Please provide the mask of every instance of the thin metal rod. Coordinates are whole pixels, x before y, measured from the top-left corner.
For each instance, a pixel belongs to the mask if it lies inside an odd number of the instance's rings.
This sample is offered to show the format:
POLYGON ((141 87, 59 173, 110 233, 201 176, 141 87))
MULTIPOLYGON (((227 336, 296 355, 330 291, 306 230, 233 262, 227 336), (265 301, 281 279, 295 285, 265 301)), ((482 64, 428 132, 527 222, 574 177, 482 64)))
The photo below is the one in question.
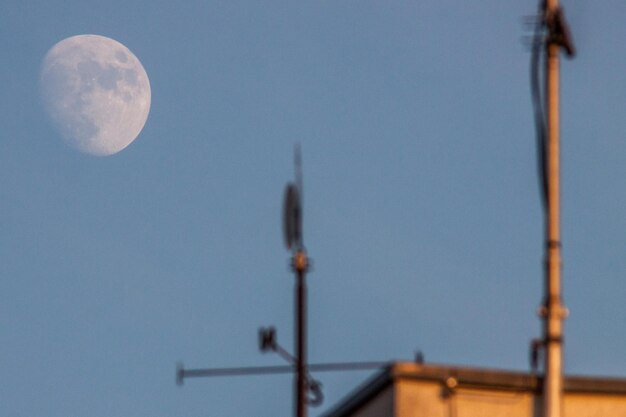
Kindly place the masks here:
POLYGON ((271 366, 249 367, 225 368, 197 369, 179 369, 178 374, 178 380, 187 378, 210 377, 237 376, 263 375, 270 374, 282 374, 291 373, 294 371, 294 367, 289 365, 283 365, 279 366, 271 366))
POLYGON ((295 182, 298 190, 299 196, 299 201, 301 208, 303 205, 303 182, 302 165, 302 161, 301 148, 300 143, 296 143, 294 150, 295 177, 295 182))
POLYGON ((306 402, 308 387, 307 380, 306 357, 306 286, 305 278, 307 266, 307 260, 306 255, 303 250, 298 250, 294 255, 293 263, 296 274, 296 317, 295 321, 296 325, 296 338, 295 343, 296 357, 295 398, 295 417, 307 417, 307 411, 306 402))
MULTIPOLYGON (((544 317, 545 371, 543 386, 544 393, 543 400, 543 417, 562 417, 562 394, 563 388, 562 371, 563 345, 562 347, 564 309, 561 302, 561 269, 562 265, 561 254, 560 227, 560 169, 559 114, 559 54, 561 46, 553 39, 549 39, 547 47, 546 70, 547 149, 547 172, 548 180, 547 185, 548 197, 546 237, 546 285, 545 302, 543 312, 544 317)), ((558 12, 558 0, 546 0, 546 18, 549 19, 558 12)))
MULTIPOLYGON (((277 374, 285 374, 294 373, 296 368, 292 365, 283 365, 281 366, 238 367, 227 368, 184 369, 180 366, 177 371, 177 380, 180 385, 185 378, 215 377, 236 376, 247 376, 277 374)), ((309 372, 359 371, 379 369, 389 366, 390 362, 374 361, 369 362, 354 362, 309 364, 307 367, 309 372)))
POLYGON ((296 358, 283 348, 280 345, 276 344, 276 353, 286 361, 291 364, 295 365, 296 361, 296 358))

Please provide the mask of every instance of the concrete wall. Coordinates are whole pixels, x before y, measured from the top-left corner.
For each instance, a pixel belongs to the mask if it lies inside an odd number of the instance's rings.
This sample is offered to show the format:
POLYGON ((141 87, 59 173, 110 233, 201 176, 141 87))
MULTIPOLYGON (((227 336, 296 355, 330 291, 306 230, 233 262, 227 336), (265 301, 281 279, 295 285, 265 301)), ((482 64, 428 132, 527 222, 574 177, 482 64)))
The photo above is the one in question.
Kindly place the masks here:
MULTIPOLYGON (((540 403, 531 392, 507 391, 490 389, 464 388, 449 389, 440 383, 432 381, 401 380, 394 385, 390 385, 353 413, 351 417, 518 417, 540 417, 540 403)), ((626 396, 593 394, 567 393, 564 399, 564 417, 626 417, 626 396)))
MULTIPOLYGON (((541 417, 542 405, 541 380, 535 375, 521 372, 471 368, 450 367, 409 363, 397 363, 390 366, 371 379, 323 417, 541 417)), ((564 378, 565 393, 563 403, 563 417, 626 417, 626 379, 578 376, 564 378)))
MULTIPOLYGON (((534 397, 528 392, 503 391, 484 389, 471 389, 467 388, 449 389, 438 382, 428 382, 405 380, 396 384, 396 413, 393 417, 481 417, 485 416, 494 417, 533 417, 534 411, 534 397)), ((379 417, 386 417, 380 413, 379 417)))
POLYGON ((619 395, 585 394, 576 394, 574 393, 565 395, 564 404, 564 417, 626 417, 626 396, 619 395))

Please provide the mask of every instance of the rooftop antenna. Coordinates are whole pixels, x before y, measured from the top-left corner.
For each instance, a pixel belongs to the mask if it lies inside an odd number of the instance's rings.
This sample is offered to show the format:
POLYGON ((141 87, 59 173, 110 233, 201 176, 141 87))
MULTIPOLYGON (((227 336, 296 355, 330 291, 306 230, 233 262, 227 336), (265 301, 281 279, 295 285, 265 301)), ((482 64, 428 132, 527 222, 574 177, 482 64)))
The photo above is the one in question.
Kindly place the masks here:
POLYGON ((301 154, 299 145, 296 145, 294 152, 295 176, 295 182, 288 183, 285 189, 283 208, 283 229, 285 244, 288 250, 292 250, 294 254, 299 251, 303 251, 302 222, 302 197, 303 193, 302 178, 301 154))
POLYGON ((562 303, 561 290, 561 271, 562 265, 560 231, 560 181, 559 96, 559 55, 562 49, 570 59, 575 55, 575 47, 562 9, 559 5, 559 0, 540 0, 538 21, 536 27, 531 62, 531 78, 538 142, 542 196, 545 212, 545 295, 543 304, 538 311, 543 321, 543 340, 532 341, 531 368, 537 368, 539 347, 543 348, 544 369, 543 388, 543 403, 542 416, 547 417, 561 417, 563 410, 562 402, 563 386, 563 323, 568 311, 562 303), (545 47, 545 103, 541 100, 539 76, 540 50, 545 47), (543 108, 545 104, 545 115, 543 108))
POLYGON ((341 371, 379 369, 389 365, 389 361, 345 362, 308 364, 306 352, 307 340, 306 315, 307 309, 306 276, 310 263, 303 244, 302 221, 302 198, 303 192, 301 147, 297 144, 294 151, 295 181, 289 182, 285 188, 283 203, 283 235, 285 246, 291 253, 291 268, 296 277, 295 296, 295 335, 294 346, 296 354, 292 355, 278 343, 276 330, 273 326, 260 328, 258 335, 259 349, 263 352, 275 352, 289 364, 285 366, 268 366, 221 368, 185 369, 182 363, 178 364, 176 371, 176 383, 181 386, 186 378, 264 375, 291 373, 295 373, 294 384, 294 416, 299 417, 307 417, 307 406, 318 406, 324 401, 320 382, 312 378, 309 372, 341 371))
POLYGON ((306 351, 307 323, 306 317, 307 309, 306 303, 307 299, 306 274, 309 268, 309 261, 303 244, 302 229, 302 206, 301 202, 302 194, 302 164, 300 147, 296 144, 294 156, 296 183, 288 183, 285 190, 283 213, 284 225, 284 232, 287 249, 292 252, 292 260, 291 265, 296 277, 295 298, 295 338, 294 345, 296 353, 295 358, 296 375, 294 380, 295 404, 295 416, 300 417, 307 417, 306 399, 309 386, 319 386, 319 384, 310 384, 307 377, 306 351))

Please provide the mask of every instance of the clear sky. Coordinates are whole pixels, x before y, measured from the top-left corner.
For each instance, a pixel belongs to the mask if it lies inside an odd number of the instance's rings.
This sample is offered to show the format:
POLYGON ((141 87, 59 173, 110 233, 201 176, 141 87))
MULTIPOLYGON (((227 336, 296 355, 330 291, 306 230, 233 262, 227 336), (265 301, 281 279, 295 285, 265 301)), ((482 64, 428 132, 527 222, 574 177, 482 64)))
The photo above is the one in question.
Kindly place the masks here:
MULTIPOLYGON (((315 268, 308 278, 310 293, 310 361, 410 360, 419 348, 428 362, 527 370, 529 341, 542 333, 536 310, 542 299, 542 218, 537 176, 524 16, 535 13, 536 1, 328 1, 306 2, 91 0, 4 1, 0 5, 0 127, 0 415, 10 417, 290 416, 292 377, 280 376, 188 380, 182 389, 175 385, 175 363, 180 360, 192 368, 283 364, 279 358, 257 350, 257 327, 274 324, 281 344, 292 349, 293 279, 282 240, 280 216, 284 185, 293 178, 293 144, 302 143, 305 187, 304 238, 315 268), (39 67, 47 50, 66 37, 87 33, 108 36, 126 45, 142 62, 152 82, 152 109, 140 138, 121 153, 99 159, 65 147, 44 115, 38 90, 39 67)), ((563 2, 580 55, 562 64, 564 302, 572 313, 565 324, 565 366, 567 373, 626 376, 626 214, 626 52, 626 2, 617 0, 595 3, 573 0, 563 2)), ((317 416, 369 376, 371 372, 318 373, 327 401, 310 415, 317 416)))

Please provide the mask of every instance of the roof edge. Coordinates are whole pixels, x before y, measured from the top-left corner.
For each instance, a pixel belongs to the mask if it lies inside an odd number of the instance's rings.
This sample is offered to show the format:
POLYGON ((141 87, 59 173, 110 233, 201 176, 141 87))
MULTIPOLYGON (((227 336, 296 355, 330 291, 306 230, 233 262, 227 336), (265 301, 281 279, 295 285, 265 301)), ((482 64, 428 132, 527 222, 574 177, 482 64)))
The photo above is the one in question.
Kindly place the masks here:
MULTIPOLYGON (((540 393, 542 386, 542 376, 528 372, 496 369, 430 364, 421 364, 410 362, 391 362, 386 367, 360 385, 352 391, 338 404, 322 415, 322 417, 335 417, 344 416, 355 411, 395 382, 401 380, 438 381, 443 385, 452 384, 458 388, 488 388, 511 391, 523 391, 540 393)), ((626 378, 621 378, 594 376, 575 376, 564 376, 564 392, 569 393, 584 393, 602 395, 626 395, 626 378)))

